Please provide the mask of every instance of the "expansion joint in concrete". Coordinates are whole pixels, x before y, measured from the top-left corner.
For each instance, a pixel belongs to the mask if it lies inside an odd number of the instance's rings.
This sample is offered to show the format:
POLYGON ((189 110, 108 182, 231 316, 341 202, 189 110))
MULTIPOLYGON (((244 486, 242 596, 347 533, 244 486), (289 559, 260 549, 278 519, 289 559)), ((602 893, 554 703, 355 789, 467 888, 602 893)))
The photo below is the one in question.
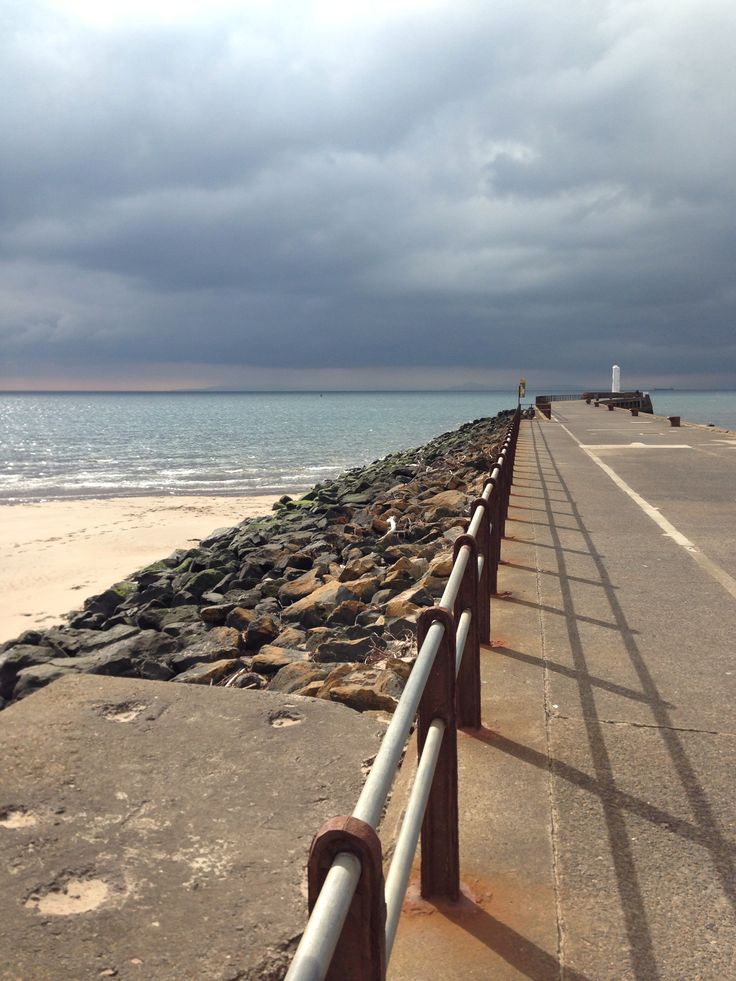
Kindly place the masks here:
POLYGON ((551 855, 557 937, 557 960, 559 965, 560 981, 564 981, 565 970, 564 961, 565 934, 560 887, 559 856, 559 824, 554 793, 554 785, 553 758, 550 727, 551 711, 550 673, 548 667, 548 662, 542 599, 542 565, 537 544, 537 519, 532 515, 532 538, 534 546, 535 585, 538 609, 538 617, 540 636, 540 647, 543 664, 543 685, 544 707, 545 749, 547 759, 547 790, 549 806, 551 855))
POLYGON ((583 722, 593 720, 596 724, 600 724, 630 728, 661 730, 718 736, 735 737, 736 733, 729 731, 713 730, 694 727, 675 726, 626 720, 607 719, 596 716, 580 715, 575 716, 562 714, 554 711, 551 716, 552 720, 583 722))

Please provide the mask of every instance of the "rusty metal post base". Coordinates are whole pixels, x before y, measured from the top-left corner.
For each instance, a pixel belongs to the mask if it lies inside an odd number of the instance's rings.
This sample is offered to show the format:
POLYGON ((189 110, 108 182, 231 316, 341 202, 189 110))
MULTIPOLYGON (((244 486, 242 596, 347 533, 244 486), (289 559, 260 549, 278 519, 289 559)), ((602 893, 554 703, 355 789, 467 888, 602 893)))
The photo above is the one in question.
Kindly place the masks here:
POLYGON ((366 823, 349 815, 328 820, 313 839, 308 864, 308 907, 311 914, 327 874, 336 856, 344 851, 358 856, 362 869, 360 878, 326 977, 327 981, 343 981, 348 978, 358 981, 384 981, 386 973, 385 934, 386 913, 381 844, 375 831, 366 823))
POLYGON ((417 642, 420 649, 432 624, 439 621, 445 627, 444 636, 440 645, 419 706, 417 733, 419 756, 422 751, 430 724, 436 719, 442 720, 446 727, 422 826, 421 839, 421 893, 424 898, 439 897, 455 900, 459 897, 459 859, 457 741, 455 706, 455 625, 451 612, 439 607, 431 607, 420 614, 417 625, 417 642))

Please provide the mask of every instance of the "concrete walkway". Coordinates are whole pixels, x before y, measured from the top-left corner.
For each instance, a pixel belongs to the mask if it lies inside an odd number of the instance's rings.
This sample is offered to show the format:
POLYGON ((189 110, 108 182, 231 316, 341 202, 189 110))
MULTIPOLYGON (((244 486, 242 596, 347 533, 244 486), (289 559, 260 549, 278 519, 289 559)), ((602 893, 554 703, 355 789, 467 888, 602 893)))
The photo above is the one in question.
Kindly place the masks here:
POLYGON ((700 427, 670 428, 667 420, 573 403, 553 404, 553 420, 523 424, 500 588, 510 594, 494 605, 493 648, 484 650, 484 730, 461 736, 461 856, 466 899, 455 909, 439 909, 415 900, 407 902, 388 976, 394 978, 736 979, 736 722, 735 718, 736 555, 733 524, 736 437, 700 427))

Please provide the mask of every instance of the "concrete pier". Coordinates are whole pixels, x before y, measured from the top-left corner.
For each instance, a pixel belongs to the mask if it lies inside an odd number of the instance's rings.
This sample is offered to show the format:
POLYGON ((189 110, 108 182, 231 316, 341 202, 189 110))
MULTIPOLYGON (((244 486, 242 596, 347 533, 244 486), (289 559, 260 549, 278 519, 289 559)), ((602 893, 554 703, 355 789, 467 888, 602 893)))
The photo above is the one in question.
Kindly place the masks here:
POLYGON ((386 727, 339 704, 295 696, 106 677, 83 675, 61 679, 1 714, 0 722, 0 978, 4 981, 85 981, 109 977, 130 981, 274 979, 283 977, 306 920, 305 864, 311 838, 325 819, 350 810, 386 727))
POLYGON ((436 908, 415 898, 406 903, 389 978, 663 979, 736 979, 736 657, 736 555, 733 524, 736 435, 694 426, 672 428, 666 419, 564 401, 552 406, 552 419, 522 423, 500 588, 506 595, 494 604, 493 647, 483 650, 484 729, 461 736, 461 861, 465 898, 457 907, 436 908))

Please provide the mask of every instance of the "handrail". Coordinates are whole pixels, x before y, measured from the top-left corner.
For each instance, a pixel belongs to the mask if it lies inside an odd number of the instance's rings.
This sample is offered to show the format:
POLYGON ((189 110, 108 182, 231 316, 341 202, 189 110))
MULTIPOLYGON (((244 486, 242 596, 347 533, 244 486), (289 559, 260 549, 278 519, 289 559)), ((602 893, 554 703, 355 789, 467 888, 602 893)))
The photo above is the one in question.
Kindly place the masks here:
POLYGON ((419 837, 422 843, 422 895, 456 898, 459 893, 459 863, 457 805, 457 728, 480 725, 480 641, 490 641, 490 598, 496 591, 500 549, 508 508, 521 411, 517 408, 502 442, 502 447, 480 497, 474 503, 467 532, 457 538, 452 570, 438 605, 424 610, 418 619, 418 653, 412 671, 351 816, 329 820, 313 839, 308 868, 310 916, 285 981, 334 981, 348 977, 357 981, 383 981, 419 837), (415 719, 419 754, 417 770, 385 883, 383 879, 382 850, 376 831, 415 719))

